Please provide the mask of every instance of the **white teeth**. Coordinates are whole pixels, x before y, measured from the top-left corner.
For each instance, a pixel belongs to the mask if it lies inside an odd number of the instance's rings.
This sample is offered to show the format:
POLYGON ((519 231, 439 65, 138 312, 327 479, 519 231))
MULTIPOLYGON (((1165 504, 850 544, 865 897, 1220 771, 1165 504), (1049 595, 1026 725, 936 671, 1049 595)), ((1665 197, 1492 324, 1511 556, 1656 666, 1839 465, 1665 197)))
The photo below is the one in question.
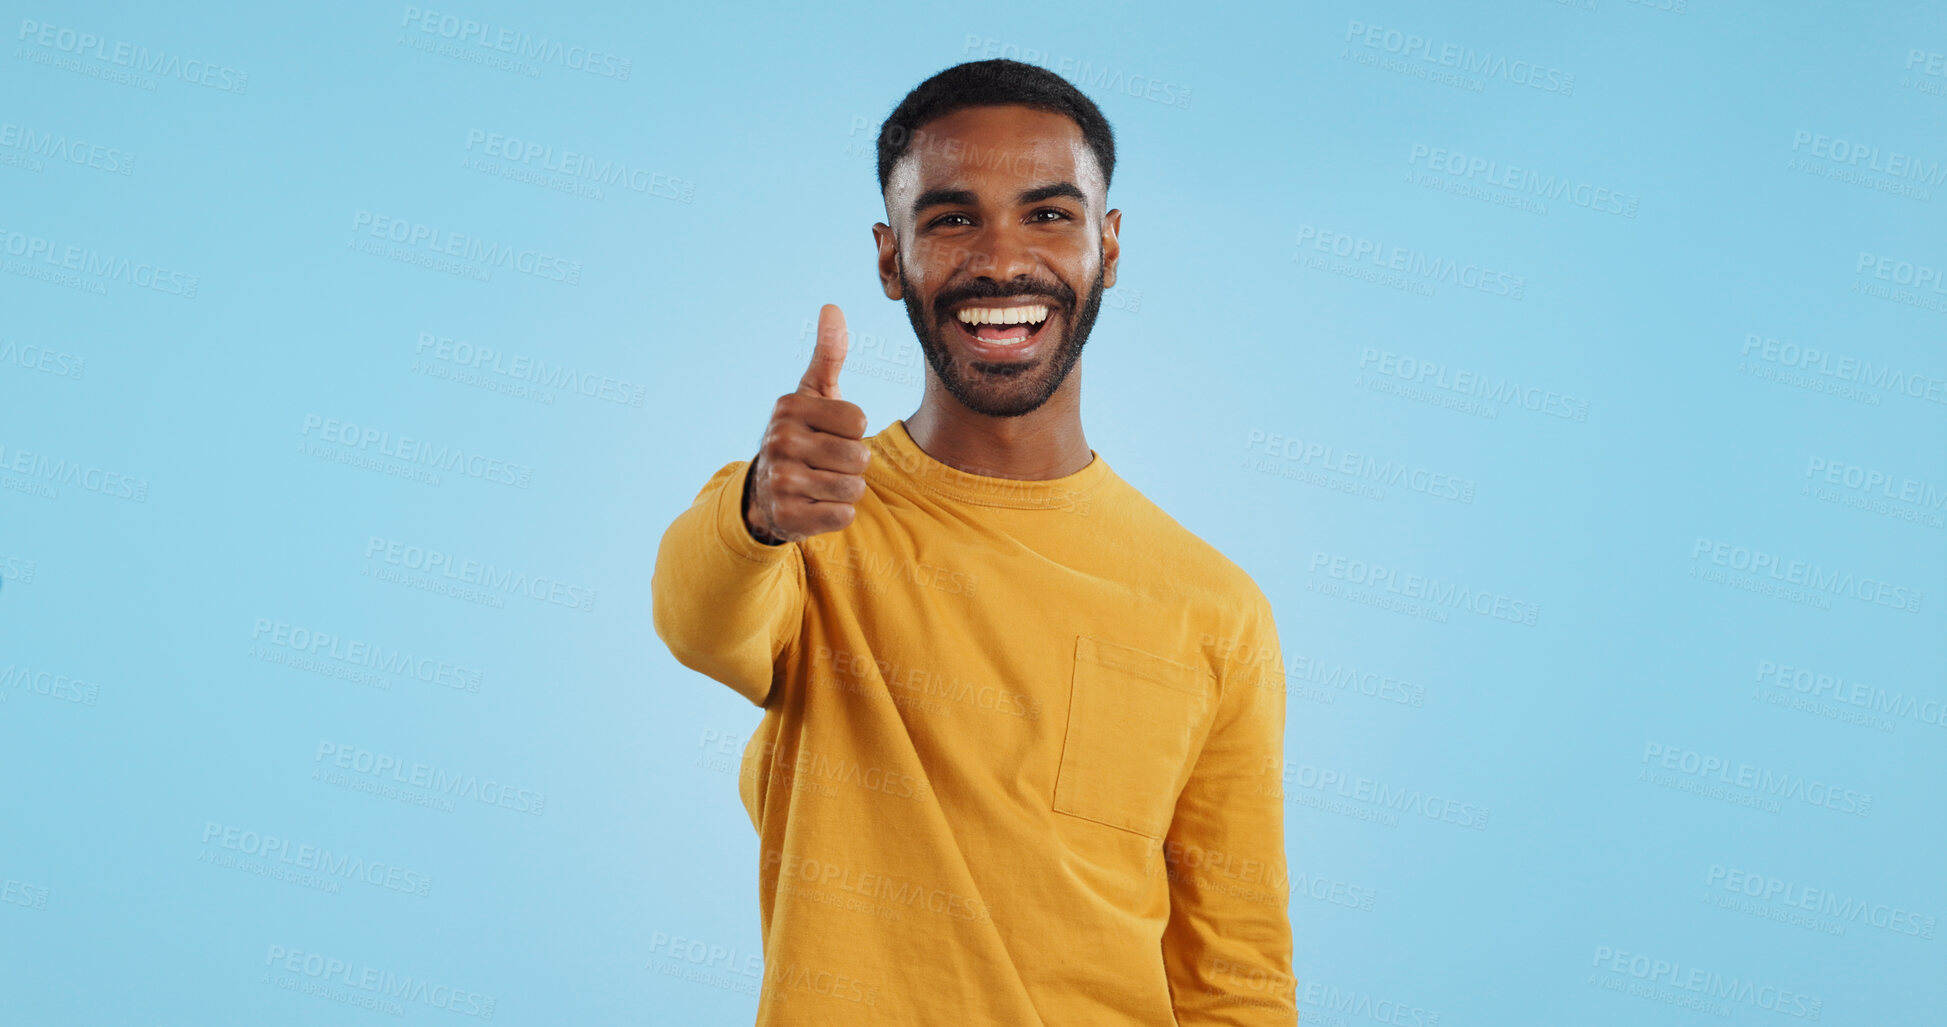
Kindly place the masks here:
POLYGON ((1003 325, 1020 324, 1037 324, 1046 320, 1050 309, 1045 306, 1027 306, 1002 308, 964 308, 958 311, 956 316, 962 322, 970 325, 991 324, 1003 325))

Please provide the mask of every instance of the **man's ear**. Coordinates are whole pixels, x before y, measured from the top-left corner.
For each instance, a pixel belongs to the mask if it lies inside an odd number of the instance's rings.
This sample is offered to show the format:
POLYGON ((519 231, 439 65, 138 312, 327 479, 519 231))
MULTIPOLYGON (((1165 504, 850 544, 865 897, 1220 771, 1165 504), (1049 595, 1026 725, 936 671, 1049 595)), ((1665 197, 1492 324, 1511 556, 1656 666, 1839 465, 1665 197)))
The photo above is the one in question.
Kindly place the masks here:
POLYGON ((1119 258, 1119 237, 1121 214, 1119 208, 1108 212, 1103 219, 1102 240, 1103 272, 1103 288, 1115 286, 1117 265, 1119 258))
POLYGON ((893 229, 884 223, 874 223, 872 230, 877 250, 877 270, 885 295, 891 300, 901 300, 903 295, 900 283, 898 242, 893 229))

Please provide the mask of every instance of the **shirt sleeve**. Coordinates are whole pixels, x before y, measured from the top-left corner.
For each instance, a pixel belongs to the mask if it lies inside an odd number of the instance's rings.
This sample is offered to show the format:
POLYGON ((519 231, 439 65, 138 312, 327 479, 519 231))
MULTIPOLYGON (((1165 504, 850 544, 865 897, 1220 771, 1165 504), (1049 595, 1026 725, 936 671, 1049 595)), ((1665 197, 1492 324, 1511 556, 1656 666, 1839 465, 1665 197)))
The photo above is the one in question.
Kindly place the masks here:
POLYGON ((709 479, 688 509, 678 515, 662 536, 651 581, 654 629, 680 663, 731 687, 759 707, 770 697, 777 657, 796 640, 803 618, 806 591, 803 555, 798 543, 767 545, 752 537, 743 519, 744 484, 751 460, 727 464, 709 479))
POLYGON ((1281 782, 1286 695, 1281 652, 1269 605, 1260 595, 1240 637, 1222 642, 1225 656, 1216 716, 1178 803, 1164 848, 1172 907, 1162 943, 1177 1022, 1183 1026, 1291 1027, 1297 1023, 1281 782))

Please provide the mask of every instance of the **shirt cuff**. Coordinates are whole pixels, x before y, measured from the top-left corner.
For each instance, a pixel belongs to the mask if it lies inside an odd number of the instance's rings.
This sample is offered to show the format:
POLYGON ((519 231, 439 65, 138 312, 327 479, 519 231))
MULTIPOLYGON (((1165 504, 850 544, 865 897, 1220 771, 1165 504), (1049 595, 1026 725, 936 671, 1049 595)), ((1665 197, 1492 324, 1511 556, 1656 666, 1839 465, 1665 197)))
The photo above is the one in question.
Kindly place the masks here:
POLYGON ((759 541, 751 535, 743 516, 744 490, 753 461, 746 463, 742 470, 729 477, 719 491, 715 518, 719 537, 734 554, 756 562, 767 563, 782 560, 794 547, 789 543, 768 545, 759 541))

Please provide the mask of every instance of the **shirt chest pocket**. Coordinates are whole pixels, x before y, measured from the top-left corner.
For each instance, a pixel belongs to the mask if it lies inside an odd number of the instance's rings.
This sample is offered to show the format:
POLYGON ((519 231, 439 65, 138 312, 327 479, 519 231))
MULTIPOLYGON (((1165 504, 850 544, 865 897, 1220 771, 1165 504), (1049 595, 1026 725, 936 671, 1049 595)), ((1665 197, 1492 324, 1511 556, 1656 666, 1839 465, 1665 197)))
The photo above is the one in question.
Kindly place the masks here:
POLYGON ((1200 670, 1145 651, 1087 636, 1077 637, 1067 722, 1053 799, 1053 810, 1159 839, 1166 834, 1192 747, 1205 729, 1213 682, 1200 670))

